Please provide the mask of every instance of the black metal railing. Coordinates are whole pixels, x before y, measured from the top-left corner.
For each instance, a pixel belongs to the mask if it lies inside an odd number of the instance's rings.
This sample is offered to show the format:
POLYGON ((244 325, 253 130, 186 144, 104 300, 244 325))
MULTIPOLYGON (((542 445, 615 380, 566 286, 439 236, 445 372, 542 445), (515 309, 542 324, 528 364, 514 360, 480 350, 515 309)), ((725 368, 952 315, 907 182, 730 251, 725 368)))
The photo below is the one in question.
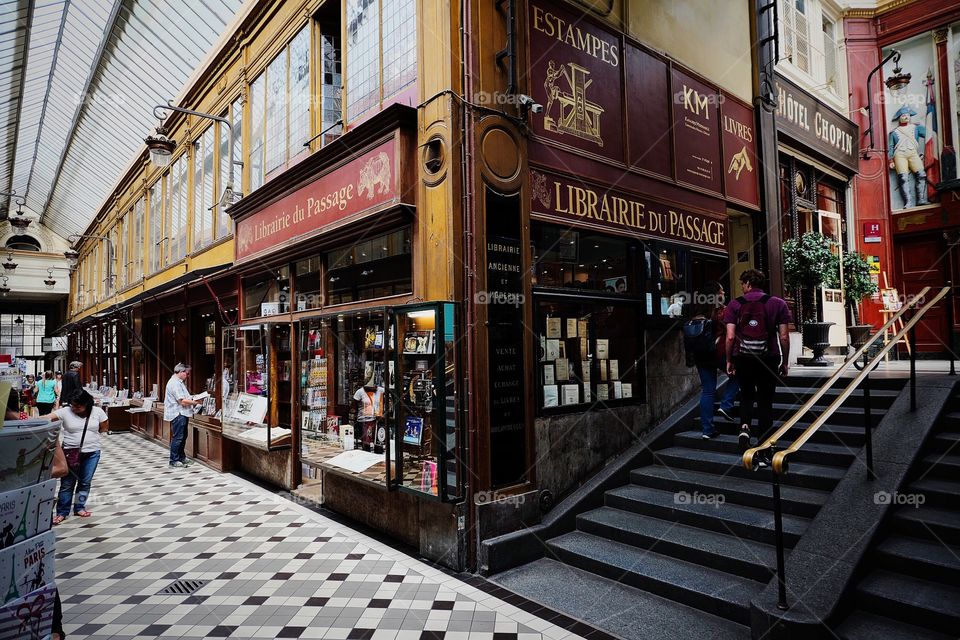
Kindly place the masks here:
POLYGON ((789 457, 799 451, 863 382, 864 401, 865 454, 868 480, 876 479, 873 463, 871 398, 869 375, 880 360, 907 335, 910 348, 910 411, 916 411, 916 326, 928 311, 945 297, 947 298, 947 318, 950 340, 947 348, 950 360, 950 375, 955 375, 953 340, 953 284, 949 283, 937 292, 928 302, 925 297, 932 288, 927 286, 906 302, 899 311, 891 316, 881 329, 859 347, 855 354, 844 362, 788 420, 763 442, 745 452, 741 461, 746 468, 756 470, 761 460, 768 461, 772 472, 774 515, 777 560, 778 600, 777 606, 782 610, 788 609, 786 597, 785 561, 780 490, 780 477, 788 472, 789 457), (788 447, 778 450, 777 443, 801 419, 863 353, 882 337, 885 343, 839 395, 788 447), (891 339, 886 340, 887 331, 910 310, 915 311, 891 339))

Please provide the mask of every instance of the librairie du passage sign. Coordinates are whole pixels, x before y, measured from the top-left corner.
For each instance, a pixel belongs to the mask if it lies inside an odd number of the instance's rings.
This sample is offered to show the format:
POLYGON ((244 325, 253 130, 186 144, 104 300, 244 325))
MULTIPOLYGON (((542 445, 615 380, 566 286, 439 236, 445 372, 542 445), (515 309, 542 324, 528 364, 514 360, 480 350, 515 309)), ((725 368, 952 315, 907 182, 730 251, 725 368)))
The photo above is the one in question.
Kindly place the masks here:
POLYGON ((395 137, 390 139, 259 211, 237 222, 236 237, 236 262, 243 261, 280 245, 301 241, 329 230, 381 207, 398 201, 396 145, 395 137))

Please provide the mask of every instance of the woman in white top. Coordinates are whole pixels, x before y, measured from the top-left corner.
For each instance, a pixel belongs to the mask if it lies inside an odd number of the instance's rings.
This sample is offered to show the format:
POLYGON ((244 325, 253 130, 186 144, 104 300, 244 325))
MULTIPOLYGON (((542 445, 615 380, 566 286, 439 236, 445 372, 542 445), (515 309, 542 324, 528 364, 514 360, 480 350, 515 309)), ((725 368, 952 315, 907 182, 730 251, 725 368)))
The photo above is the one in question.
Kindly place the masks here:
POLYGON ((62 446, 69 462, 71 449, 79 449, 79 461, 61 481, 58 499, 57 512, 52 524, 60 524, 71 512, 80 517, 88 517, 93 514, 84 508, 100 457, 102 435, 108 432, 108 417, 102 408, 94 406, 93 396, 81 389, 74 393, 72 397, 64 400, 66 404, 60 409, 44 417, 62 420, 62 446))

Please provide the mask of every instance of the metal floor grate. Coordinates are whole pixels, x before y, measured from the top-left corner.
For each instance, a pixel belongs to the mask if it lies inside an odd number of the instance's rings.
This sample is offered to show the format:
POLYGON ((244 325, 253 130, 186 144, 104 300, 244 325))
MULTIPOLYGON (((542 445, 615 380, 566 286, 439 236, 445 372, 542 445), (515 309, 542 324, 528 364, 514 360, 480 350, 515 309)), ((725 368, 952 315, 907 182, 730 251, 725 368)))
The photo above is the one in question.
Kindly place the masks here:
POLYGON ((159 591, 157 595, 189 595, 195 592, 206 584, 208 580, 196 580, 180 579, 159 591))

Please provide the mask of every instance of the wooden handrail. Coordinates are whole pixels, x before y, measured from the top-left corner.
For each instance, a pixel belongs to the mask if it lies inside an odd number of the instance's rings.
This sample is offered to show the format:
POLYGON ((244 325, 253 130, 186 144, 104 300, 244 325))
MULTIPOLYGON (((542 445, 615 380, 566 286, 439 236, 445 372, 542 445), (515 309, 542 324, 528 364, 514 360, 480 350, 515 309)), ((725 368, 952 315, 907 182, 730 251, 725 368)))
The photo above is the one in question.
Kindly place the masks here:
MULTIPOLYGON (((857 360, 876 341, 884 336, 887 330, 930 291, 931 287, 926 286, 917 295, 910 297, 902 307, 888 319, 886 323, 849 358, 790 418, 762 443, 744 452, 742 459, 743 465, 750 470, 754 468, 758 453, 772 448, 780 438, 798 423, 801 419, 842 375, 848 366, 857 360)), ((896 342, 891 341, 887 346, 896 342)))
POLYGON ((886 344, 841 393, 807 429, 786 449, 776 452, 772 459, 772 467, 775 473, 782 475, 787 471, 787 456, 797 452, 831 416, 869 374, 879 360, 891 349, 895 347, 898 341, 912 329, 927 312, 949 292, 950 287, 943 287, 933 298, 917 311, 891 341, 886 344))

